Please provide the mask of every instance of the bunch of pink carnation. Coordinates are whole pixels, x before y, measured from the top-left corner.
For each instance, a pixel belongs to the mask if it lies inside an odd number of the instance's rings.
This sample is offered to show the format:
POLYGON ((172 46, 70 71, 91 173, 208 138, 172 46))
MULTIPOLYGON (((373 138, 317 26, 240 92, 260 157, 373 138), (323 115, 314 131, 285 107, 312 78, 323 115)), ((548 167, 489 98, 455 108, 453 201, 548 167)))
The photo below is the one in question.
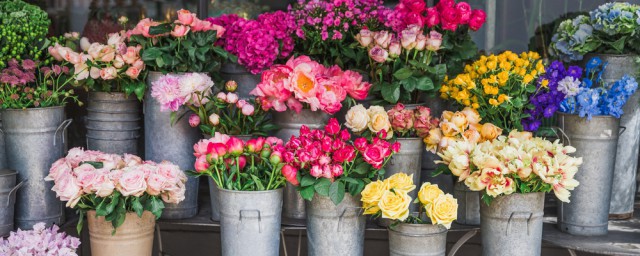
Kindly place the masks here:
POLYGON ((173 112, 177 111, 184 104, 198 107, 207 102, 207 97, 211 94, 214 83, 209 76, 203 73, 187 73, 187 74, 179 76, 168 74, 161 77, 156 81, 152 83, 151 96, 158 101, 161 106, 161 111, 169 110, 173 112))
POLYGON ((72 148, 65 157, 60 159, 53 164, 48 175, 45 179, 54 182, 53 190, 61 200, 67 202, 67 207, 73 208, 85 197, 91 195, 102 198, 110 197, 116 191, 126 197, 140 197, 146 194, 154 197, 159 196, 165 203, 179 203, 184 199, 186 176, 182 170, 177 166, 168 162, 155 163, 150 161, 144 161, 137 156, 126 154, 122 156, 77 148, 72 148))
POLYGON ((406 109, 404 105, 399 103, 387 112, 393 131, 400 135, 402 137, 412 137, 416 136, 422 138, 426 137, 431 129, 438 127, 439 119, 431 117, 431 111, 428 107, 418 106, 414 109, 406 109))
POLYGON ((343 102, 348 96, 357 100, 362 100, 367 97, 371 84, 363 81, 362 76, 358 73, 350 70, 344 71, 337 66, 326 67, 312 60, 306 55, 289 59, 285 65, 275 65, 262 73, 262 80, 251 93, 256 96, 265 111, 271 109, 280 112, 287 111, 287 107, 297 112, 303 108, 303 102, 313 111, 321 110, 332 115, 340 110, 343 102))
POLYGON ((280 11, 262 14, 255 20, 247 20, 238 16, 235 14, 225 15, 215 18, 208 18, 207 21, 225 28, 226 33, 217 44, 238 57, 238 63, 246 68, 254 74, 258 73, 274 64, 278 59, 283 59, 288 58, 293 50, 294 45, 294 41, 292 36, 297 27, 294 18, 288 13, 280 11))
POLYGON ((55 225, 49 228, 45 228, 45 223, 41 222, 34 225, 32 230, 19 230, 11 233, 9 237, 5 239, 0 239, 0 255, 11 256, 20 256, 24 255, 35 256, 77 256, 76 251, 81 244, 80 239, 70 236, 63 232, 59 232, 59 227, 55 225))
POLYGON ((147 38, 153 38, 165 36, 171 36, 176 38, 180 38, 186 36, 190 32, 210 31, 215 30, 219 39, 225 32, 225 29, 219 25, 213 24, 207 21, 198 19, 195 14, 187 10, 182 9, 177 12, 177 19, 171 24, 172 28, 171 32, 164 34, 153 35, 149 32, 151 28, 162 24, 149 18, 141 19, 134 28, 126 32, 126 37, 128 38, 133 35, 141 35, 147 38))
POLYGON ((437 3, 435 7, 427 7, 424 0, 401 0, 399 4, 395 7, 394 11, 389 13, 386 20, 386 25, 393 28, 395 32, 400 32, 408 26, 414 24, 421 27, 425 26, 431 28, 438 26, 445 30, 456 31, 460 26, 467 25, 471 30, 476 31, 481 28, 485 21, 486 15, 484 11, 479 9, 473 10, 467 2, 460 2, 456 3, 455 0, 442 0, 437 3))
POLYGON ((351 141, 351 135, 347 129, 342 129, 335 118, 331 118, 323 130, 310 130, 307 126, 302 126, 298 137, 293 136, 285 145, 284 160, 286 164, 281 171, 287 180, 294 185, 299 186, 298 175, 309 175, 315 178, 325 178, 333 180, 344 175, 351 175, 353 164, 357 159, 361 159, 377 170, 381 169, 393 153, 397 153, 400 149, 400 144, 387 142, 379 137, 386 137, 386 132, 382 132, 371 140, 361 137, 351 141), (299 173, 304 169, 304 173, 299 173))

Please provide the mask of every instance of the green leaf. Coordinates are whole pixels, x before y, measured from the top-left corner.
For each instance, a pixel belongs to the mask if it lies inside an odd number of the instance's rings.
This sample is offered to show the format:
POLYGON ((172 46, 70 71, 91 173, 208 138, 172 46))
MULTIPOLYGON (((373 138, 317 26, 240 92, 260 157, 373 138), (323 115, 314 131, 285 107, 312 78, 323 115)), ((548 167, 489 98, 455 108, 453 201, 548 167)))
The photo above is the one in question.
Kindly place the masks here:
POLYGON ((329 190, 329 196, 332 201, 335 205, 338 205, 344 198, 345 191, 345 187, 344 183, 339 180, 333 182, 330 187, 329 190))
POLYGON ((417 82, 416 88, 421 91, 429 91, 434 89, 434 84, 430 77, 424 76, 422 76, 424 77, 420 77, 417 82))
POLYGON ((80 236, 84 223, 85 215, 85 211, 83 210, 79 210, 78 213, 79 213, 79 217, 78 222, 76 227, 77 231, 77 232, 80 236))
POLYGON ((302 198, 306 200, 311 201, 315 193, 314 186, 307 186, 309 187, 304 187, 300 189, 300 194, 302 198))
POLYGON ((132 208, 136 213, 139 217, 142 217, 143 211, 144 213, 144 208, 142 204, 140 202, 139 198, 136 198, 134 197, 131 203, 132 208))
POLYGON ((170 23, 166 23, 150 27, 149 30, 149 34, 152 35, 158 35, 167 33, 171 32, 172 28, 170 23))
POLYGON ((381 91, 382 95, 384 100, 385 100, 390 103, 394 103, 394 104, 398 102, 400 95, 400 84, 396 83, 391 84, 387 83, 386 83, 382 85, 381 91))
POLYGON ((362 174, 362 175, 366 174, 369 170, 369 164, 365 162, 361 162, 363 163, 358 164, 353 171, 358 174, 362 174))
POLYGON ((142 60, 146 62, 151 61, 155 61, 157 58, 162 56, 162 51, 158 48, 154 48, 149 48, 143 51, 142 56, 141 55, 142 60))
POLYGON ((400 83, 402 84, 404 89, 409 92, 413 92, 416 88, 417 84, 417 80, 413 77, 410 77, 406 79, 401 81, 400 83))
POLYGON ((314 177, 310 176, 303 176, 301 182, 300 181, 300 186, 305 187, 315 185, 313 184, 317 181, 316 180, 314 177))
POLYGON ((401 80, 407 79, 413 75, 413 71, 411 69, 407 68, 402 68, 393 73, 393 75, 396 79, 401 80))
POLYGON ((625 43, 627 36, 624 36, 619 39, 615 41, 611 42, 604 42, 609 45, 619 53, 622 53, 624 49, 625 43))
POLYGON ((103 168, 104 164, 102 162, 88 161, 83 161, 85 162, 80 162, 79 165, 88 164, 92 166, 96 169, 100 169, 103 168))
POLYGON ((324 196, 329 196, 329 187, 331 186, 331 182, 329 179, 325 178, 321 178, 314 184, 314 188, 317 194, 324 196))
POLYGON ((161 215, 163 208, 164 210, 164 206, 163 202, 156 197, 151 197, 150 204, 150 210, 155 216, 159 218, 161 215))

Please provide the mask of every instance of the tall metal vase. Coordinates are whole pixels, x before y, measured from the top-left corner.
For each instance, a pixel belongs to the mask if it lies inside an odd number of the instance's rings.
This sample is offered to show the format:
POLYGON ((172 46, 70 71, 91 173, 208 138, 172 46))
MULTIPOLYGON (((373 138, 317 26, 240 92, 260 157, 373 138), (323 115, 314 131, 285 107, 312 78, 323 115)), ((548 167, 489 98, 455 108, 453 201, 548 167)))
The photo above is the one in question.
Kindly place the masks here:
POLYGON ((481 221, 480 212, 480 201, 481 193, 477 191, 473 191, 468 188, 463 182, 455 182, 454 187, 453 195, 458 201, 458 210, 456 222, 460 224, 469 225, 480 225, 480 219, 481 221))
POLYGON ((96 150, 107 153, 114 154, 130 154, 139 155, 138 148, 138 140, 140 136, 141 124, 141 103, 132 95, 127 96, 123 93, 89 92, 88 98, 86 124, 87 128, 87 148, 91 150, 96 150))
POLYGON ((575 176, 576 180, 580 183, 571 193, 570 203, 563 203, 559 201, 557 222, 559 230, 573 235, 594 236, 607 234, 608 228, 608 218, 611 192, 618 140, 620 119, 610 116, 595 116, 590 120, 571 114, 557 113, 559 125, 567 136, 564 141, 564 145, 570 145, 576 148, 575 157, 582 157, 583 162, 575 176))
MULTIPOLYGON (((330 118, 329 115, 321 111, 312 111, 308 109, 302 109, 299 114, 289 110, 282 112, 273 112, 273 122, 281 129, 275 133, 275 136, 287 142, 292 136, 298 136, 301 126, 305 125, 311 129, 320 129, 324 127, 330 118)), ((294 219, 306 219, 305 202, 293 185, 287 183, 284 190, 283 217, 294 219)))
POLYGON ((353 197, 347 193, 341 203, 336 205, 327 197, 316 194, 311 201, 306 201, 307 213, 307 234, 308 256, 340 256, 345 255, 354 256, 363 255, 364 249, 364 236, 366 219, 362 212, 360 197, 353 197))
MULTIPOLYGON (((160 105, 150 94, 152 83, 160 78, 162 74, 158 72, 149 72, 147 80, 148 89, 145 95, 144 106, 144 124, 145 155, 145 159, 153 161, 160 161, 167 160, 177 165, 183 170, 191 170, 194 168, 195 158, 193 155, 193 146, 201 137, 199 130, 191 127, 188 122, 188 113, 187 109, 183 107, 178 111, 176 123, 172 125, 170 119, 170 112, 164 112, 160 111, 160 105)), ((198 178, 193 177, 189 177, 186 186, 185 200, 177 204, 166 204, 161 218, 166 219, 181 219, 193 217, 197 214, 198 207, 198 178)))
POLYGON ((17 181, 17 172, 13 170, 4 169, 0 169, 0 237, 5 237, 10 235, 10 232, 14 230, 14 218, 16 197, 16 193, 18 189, 24 185, 24 182, 21 182, 16 185, 17 181))
POLYGON ((66 129, 71 122, 70 118, 65 120, 64 106, 56 107, 21 109, 2 109, 3 125, 3 132, 5 137, 8 168, 18 171, 18 180, 25 181, 24 187, 17 192, 15 219, 16 227, 22 229, 31 229, 33 225, 39 222, 45 222, 47 226, 55 224, 62 224, 64 220, 63 205, 61 201, 56 198, 56 193, 51 190, 53 183, 44 181, 53 163, 64 156, 66 129))
POLYGON ((221 78, 227 81, 231 80, 235 81, 239 85, 236 92, 241 99, 251 98, 252 96, 249 94, 256 86, 261 80, 260 74, 253 74, 245 68, 239 64, 230 62, 226 62, 221 65, 220 74, 221 78))
MULTIPOLYGON (((617 185, 612 187, 609 215, 609 219, 627 219, 633 216, 636 182, 635 182, 638 165, 638 160, 640 141, 640 91, 632 95, 623 108, 623 114, 620 119, 620 125, 625 131, 620 134, 616 152, 615 169, 613 173, 613 183, 617 185)), ((640 67, 636 62, 637 55, 588 54, 584 59, 586 63, 591 57, 600 57, 602 61, 607 63, 606 68, 602 74, 602 80, 608 84, 619 80, 625 75, 635 77, 640 67)))

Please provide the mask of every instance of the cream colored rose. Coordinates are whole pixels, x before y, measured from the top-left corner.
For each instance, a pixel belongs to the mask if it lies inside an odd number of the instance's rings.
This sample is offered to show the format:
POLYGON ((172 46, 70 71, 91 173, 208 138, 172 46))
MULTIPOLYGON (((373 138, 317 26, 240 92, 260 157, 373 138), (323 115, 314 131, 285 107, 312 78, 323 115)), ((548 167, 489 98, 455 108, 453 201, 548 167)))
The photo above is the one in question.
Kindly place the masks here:
POLYGON ((346 115, 346 121, 345 126, 349 128, 352 131, 357 133, 361 132, 367 128, 369 121, 369 116, 366 109, 363 105, 359 104, 349 109, 346 115))
POLYGON ((383 195, 378 205, 382 213, 382 217, 394 220, 398 220, 403 221, 409 216, 409 206, 412 200, 410 196, 405 193, 395 192, 388 190, 383 195))
POLYGON ((391 132, 391 126, 387 112, 382 107, 378 106, 373 106, 368 109, 369 120, 368 127, 372 133, 377 133, 383 130, 387 131, 388 137, 392 136, 391 132))
POLYGON ((480 133, 476 130, 468 129, 470 130, 466 130, 463 134, 463 138, 464 136, 469 142, 473 143, 477 143, 481 141, 482 137, 480 133))
POLYGON ((450 120, 450 122, 454 124, 458 129, 458 131, 463 131, 468 128, 467 127, 469 123, 469 122, 466 117, 462 112, 458 112, 454 113, 450 120))
POLYGON ((377 203, 380 199, 381 198, 383 193, 388 189, 385 182, 379 180, 370 183, 365 186, 361 193, 361 201, 365 203, 377 203))
POLYGON ((490 123, 486 123, 482 125, 481 134, 484 140, 492 140, 496 138, 500 135, 502 134, 502 129, 490 123))
POLYGON ((453 198, 453 196, 449 194, 445 194, 447 195, 442 195, 435 199, 434 202, 425 207, 427 214, 430 218, 433 224, 439 224, 445 226, 446 228, 450 228, 452 223, 457 217, 457 210, 458 206, 457 199, 453 198))
POLYGON ((428 182, 422 185, 418 193, 418 198, 420 202, 424 205, 427 205, 433 203, 435 199, 442 195, 444 195, 444 191, 440 190, 437 184, 432 184, 428 182))
POLYGON ((441 121, 439 125, 442 132, 444 136, 451 137, 453 137, 459 134, 460 132, 459 128, 454 123, 447 121, 441 121))
POLYGON ((386 188, 390 190, 392 189, 397 192, 406 193, 413 191, 416 187, 413 183, 413 173, 412 175, 408 175, 405 173, 400 172, 393 175, 386 179, 385 179, 384 183, 386 184, 386 188))
POLYGON ((461 111, 466 117, 470 125, 471 124, 478 124, 481 120, 481 118, 479 114, 475 109, 468 107, 466 107, 461 111))
POLYGON ((445 121, 450 121, 454 113, 451 111, 443 111, 443 112, 441 116, 442 117, 441 120, 443 121, 447 120, 445 121))
POLYGON ((435 153, 441 140, 443 136, 442 132, 441 132, 440 128, 436 128, 429 130, 428 134, 423 140, 426 146, 427 150, 433 153, 435 153))
POLYGON ((481 172, 480 171, 476 171, 476 172, 471 173, 469 177, 466 177, 468 178, 464 180, 465 185, 471 190, 474 191, 480 191, 486 188, 486 184, 482 182, 480 182, 480 176, 481 172))

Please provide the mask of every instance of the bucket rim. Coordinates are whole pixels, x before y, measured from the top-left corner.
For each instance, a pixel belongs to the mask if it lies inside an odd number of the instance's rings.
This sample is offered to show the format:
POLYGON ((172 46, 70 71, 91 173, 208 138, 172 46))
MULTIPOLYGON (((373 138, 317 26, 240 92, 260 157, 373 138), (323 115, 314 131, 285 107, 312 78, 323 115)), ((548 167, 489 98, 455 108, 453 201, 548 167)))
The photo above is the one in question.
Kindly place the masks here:
POLYGON ((2 109, 3 112, 12 112, 31 111, 41 111, 52 110, 63 109, 64 111, 65 106, 51 106, 49 107, 44 107, 28 108, 24 108, 16 109, 10 108, 2 109))
MULTIPOLYGON (((619 54, 601 53, 588 53, 584 55, 585 57, 590 56, 599 56, 616 57, 640 57, 640 55, 634 54, 619 54)), ((584 61, 587 61, 587 58, 583 58, 584 61)))
MULTIPOLYGON (((621 119, 610 115, 593 115, 592 118, 613 119, 621 119)), ((586 117, 579 117, 579 114, 575 114, 567 113, 556 111, 556 113, 554 114, 569 116, 577 116, 575 117, 581 118, 586 120, 586 117)))
POLYGON ((0 169, 0 177, 9 176, 17 175, 17 171, 16 171, 12 169, 4 168, 5 169, 0 169))
POLYGON ((422 224, 404 223, 400 223, 394 226, 390 226, 386 229, 390 232, 394 232, 402 235, 419 236, 423 237, 428 236, 433 236, 440 235, 440 234, 448 232, 448 229, 438 224, 422 224), (398 230, 394 229, 395 227, 402 226, 400 225, 415 228, 433 228, 439 230, 436 232, 431 232, 420 234, 405 232, 398 230))
MULTIPOLYGON (((239 190, 232 190, 221 188, 216 188, 220 191, 223 191, 228 193, 241 194, 253 195, 260 194, 269 194, 276 193, 283 190, 284 188, 285 187, 276 188, 278 189, 268 190, 253 191, 239 190)), ((215 181, 214 180, 214 185, 217 187, 217 185, 215 185, 215 181)))

